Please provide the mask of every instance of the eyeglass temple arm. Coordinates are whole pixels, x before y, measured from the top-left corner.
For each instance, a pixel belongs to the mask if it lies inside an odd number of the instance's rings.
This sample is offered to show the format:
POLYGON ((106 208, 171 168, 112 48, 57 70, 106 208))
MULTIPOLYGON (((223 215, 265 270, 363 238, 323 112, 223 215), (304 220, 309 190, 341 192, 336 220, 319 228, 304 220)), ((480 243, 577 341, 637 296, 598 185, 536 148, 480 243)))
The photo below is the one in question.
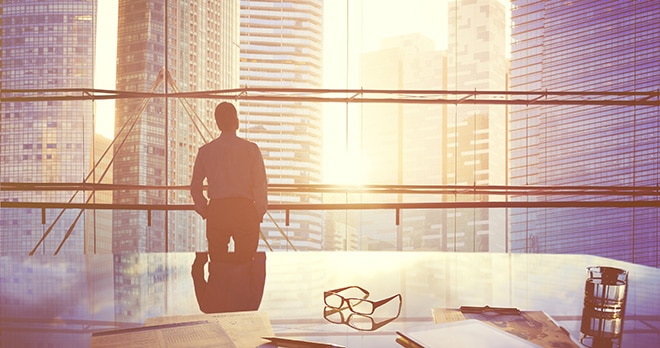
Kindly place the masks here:
POLYGON ((372 301, 373 305, 374 303, 374 308, 376 308, 390 301, 395 298, 399 297, 399 299, 401 299, 401 295, 399 293, 388 298, 383 299, 378 301, 372 301))

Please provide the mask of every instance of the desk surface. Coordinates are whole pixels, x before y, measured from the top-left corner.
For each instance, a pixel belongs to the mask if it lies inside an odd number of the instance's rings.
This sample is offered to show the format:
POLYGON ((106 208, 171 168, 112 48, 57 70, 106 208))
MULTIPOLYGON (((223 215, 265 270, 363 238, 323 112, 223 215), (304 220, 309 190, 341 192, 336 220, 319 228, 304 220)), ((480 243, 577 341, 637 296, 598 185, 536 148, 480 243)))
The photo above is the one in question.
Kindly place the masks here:
MULTIPOLYGON (((621 268, 630 271, 623 334, 623 347, 656 347, 660 339, 660 270, 593 256, 573 255, 413 252, 283 252, 266 254, 266 280, 260 310, 268 313, 274 331, 278 336, 328 342, 351 347, 397 347, 396 332, 432 323, 432 309, 468 306, 514 307, 524 310, 543 311, 571 333, 575 341, 579 339, 587 266, 605 266, 621 268), (397 294, 403 295, 399 317, 373 331, 359 331, 345 324, 331 323, 324 318, 323 291, 343 287, 355 284, 371 292, 370 298, 381 299, 397 294)), ((194 253, 152 253, 111 255, 0 256, 0 347, 37 346, 88 346, 93 332, 140 326, 150 317, 201 314, 195 296, 191 274, 194 253)))

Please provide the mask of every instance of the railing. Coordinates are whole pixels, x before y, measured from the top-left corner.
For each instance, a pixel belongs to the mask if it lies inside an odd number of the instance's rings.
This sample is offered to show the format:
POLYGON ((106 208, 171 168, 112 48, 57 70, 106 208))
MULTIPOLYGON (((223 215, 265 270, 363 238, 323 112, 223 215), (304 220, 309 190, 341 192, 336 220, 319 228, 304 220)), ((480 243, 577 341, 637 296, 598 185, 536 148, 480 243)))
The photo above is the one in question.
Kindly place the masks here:
MULTIPOLYGON (((268 206, 268 215, 291 248, 297 250, 270 213, 272 211, 285 211, 285 225, 289 226, 291 211, 302 210, 395 210, 395 225, 400 225, 401 211, 409 209, 510 208, 611 208, 660 207, 660 187, 616 186, 509 186, 487 185, 369 185, 357 186, 310 184, 298 185, 270 184, 268 193, 277 194, 301 194, 308 193, 331 194, 343 194, 347 198, 345 203, 273 203, 268 206), (403 194, 428 195, 435 198, 425 202, 348 202, 348 195, 361 195, 363 194, 403 194), (498 196, 498 200, 483 200, 484 196, 498 196)), ((135 204, 89 203, 93 193, 103 191, 128 190, 189 190, 189 186, 160 186, 72 183, 8 183, 0 183, 0 191, 75 191, 74 197, 82 191, 87 198, 86 203, 70 202, 24 202, 6 201, 0 203, 2 208, 18 208, 41 209, 41 225, 46 225, 46 209, 60 209, 60 214, 49 226, 37 244, 29 254, 32 255, 48 235, 64 211, 71 209, 80 210, 79 216, 86 210, 134 210, 147 212, 147 225, 151 227, 152 211, 194 211, 194 205, 173 203, 163 204, 135 204)), ((56 255, 73 230, 75 220, 55 253, 56 255)), ((262 231, 261 237, 268 247, 272 249, 262 231)))
MULTIPOLYGON (((438 208, 488 207, 496 208, 541 207, 607 207, 656 206, 660 201, 649 201, 644 199, 660 197, 660 186, 512 186, 502 185, 338 185, 322 184, 268 184, 268 193, 296 193, 385 194, 416 194, 450 196, 467 195, 490 195, 505 196, 506 201, 445 201, 421 203, 343 203, 291 204, 283 203, 269 204, 269 210, 324 210, 347 209, 387 209, 400 207, 413 209, 438 208), (632 201, 591 201, 573 200, 551 201, 511 201, 507 198, 538 197, 549 196, 581 196, 622 197, 633 199, 632 201)), ((19 183, 5 182, 0 184, 0 191, 83 191, 90 193, 101 191, 132 190, 159 190, 164 191, 189 190, 189 186, 126 185, 95 183, 19 183)), ((158 204, 152 205, 136 204, 88 203, 38 202, 2 202, 3 207, 28 208, 68 208, 158 210, 194 210, 191 204, 158 204)))
MULTIPOLYGON (((173 81, 162 72, 150 92, 136 92, 80 88, 64 89, 5 89, 0 92, 0 102, 34 102, 60 100, 77 100, 140 99, 144 101, 154 98, 193 99, 211 99, 338 103, 371 103, 477 105, 573 105, 634 106, 660 106, 660 91, 631 92, 567 91, 492 91, 418 90, 340 89, 267 88, 242 88, 211 91, 179 92, 173 81), (173 86, 175 93, 158 93, 153 91, 164 81, 173 86)), ((269 193, 379 194, 423 194, 433 198, 426 202, 360 202, 303 204, 297 203, 269 203, 268 211, 284 211, 288 226, 290 212, 296 210, 359 210, 390 209, 396 212, 396 222, 399 226, 401 210, 412 209, 490 208, 599 208, 660 207, 659 187, 619 186, 518 186, 476 185, 368 185, 362 186, 310 185, 269 185, 269 193), (499 196, 496 200, 477 198, 477 196, 499 196)), ((150 219, 152 211, 194 210, 192 205, 173 202, 162 204, 130 204, 92 203, 89 199, 94 192, 118 190, 188 190, 188 186, 154 186, 87 183, 88 178, 82 183, 0 183, 0 191, 59 191, 84 192, 87 200, 83 203, 74 202, 73 198, 66 202, 0 202, 2 208, 26 208, 41 209, 44 225, 46 209, 108 210, 128 209, 146 211, 150 219)), ((139 108, 130 122, 126 123, 111 145, 117 140, 120 147, 143 110, 139 108)), ((193 117, 193 123, 198 122, 200 117, 193 117)), ((89 175, 100 165, 98 161, 89 175)), ((193 110, 185 109, 189 113, 194 114, 193 110)))
MULTIPOLYGON (((441 196, 443 200, 432 200, 428 202, 395 202, 391 203, 373 202, 347 203, 272 203, 268 205, 268 211, 285 211, 286 215, 285 225, 289 224, 290 211, 302 210, 395 210, 398 224, 401 210, 408 209, 492 208, 609 208, 660 207, 660 187, 650 186, 516 186, 490 185, 366 185, 358 186, 311 184, 298 185, 292 184, 269 184, 268 193, 296 193, 359 194, 417 194, 441 196), (481 196, 488 195, 503 196, 504 200, 489 201, 465 200, 457 201, 456 197, 463 196, 468 197, 477 195, 481 196), (598 200, 586 201, 578 198, 587 196, 599 197, 598 200), (547 200, 549 196, 557 199, 547 200)), ((124 204, 102 203, 46 202, 1 202, 3 208, 21 208, 42 209, 42 220, 45 221, 45 209, 139 210, 148 212, 157 211, 179 211, 194 210, 193 204, 124 204)), ((189 190, 189 186, 159 186, 76 183, 0 183, 0 191, 83 191, 88 194, 100 191, 129 190, 189 190)))

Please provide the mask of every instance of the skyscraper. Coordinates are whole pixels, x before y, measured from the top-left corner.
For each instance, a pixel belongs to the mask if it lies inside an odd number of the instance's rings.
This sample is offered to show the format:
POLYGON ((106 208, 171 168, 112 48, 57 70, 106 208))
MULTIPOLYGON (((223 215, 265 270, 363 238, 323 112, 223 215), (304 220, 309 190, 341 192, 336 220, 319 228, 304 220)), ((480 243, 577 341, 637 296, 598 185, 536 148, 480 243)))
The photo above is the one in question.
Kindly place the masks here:
MULTIPOLYGON (((442 152, 442 130, 446 109, 443 105, 385 104, 361 105, 361 154, 365 168, 367 181, 371 184, 390 185, 422 185, 441 184, 443 163, 442 152)), ((420 34, 410 34, 383 40, 380 49, 362 55, 360 85, 367 89, 390 89, 394 90, 417 89, 441 90, 446 88, 446 52, 437 50, 432 40, 420 34)), ((388 250, 439 249, 442 224, 436 211, 410 210, 401 212, 401 220, 398 226, 392 211, 376 211, 360 211, 358 225, 361 232, 360 249, 365 250, 388 250)), ((376 194, 361 196, 365 202, 413 202, 417 199, 395 193, 391 195, 376 194)))
MULTIPOLYGON (((449 3, 447 71, 447 90, 503 91, 507 89, 507 65, 505 45, 505 32, 506 26, 504 5, 498 0, 483 0, 475 1, 460 0, 449 3)), ((507 122, 506 107, 495 105, 470 105, 467 100, 459 104, 448 106, 445 131, 444 183, 459 185, 506 185, 507 122)), ((502 209, 449 209, 442 212, 446 215, 444 246, 446 251, 483 251, 502 252, 506 250, 506 212, 502 209)), ((477 199, 483 201, 494 200, 492 196, 484 196, 477 199)), ((459 196, 446 199, 459 201, 467 198, 459 196)))
MULTIPOLYGON (((93 88, 93 60, 95 24, 95 0, 66 0, 55 2, 27 1, 5 1, 1 4, 0 19, 0 89, 30 89, 93 88)), ((25 102, 17 101, 3 102, 0 112, 0 182, 21 182, 80 183, 85 179, 90 169, 89 164, 92 152, 94 114, 92 101, 79 101, 50 100, 25 102)), ((83 216, 64 243, 66 233, 73 224, 81 210, 67 210, 49 232, 48 228, 54 221, 60 210, 47 210, 43 225, 41 209, 0 209, 0 253, 27 253, 33 250, 37 253, 67 252, 82 253, 85 249, 85 225, 83 216), (47 230, 48 236, 38 243, 47 230)), ((21 192, 7 191, 1 193, 0 201, 27 202, 67 202, 74 192, 45 191, 39 192, 21 192)), ((83 202, 87 195, 81 191, 72 202, 83 202)))
MULTIPOLYGON (((506 183, 506 111, 503 106, 471 105, 467 102, 445 106, 378 104, 361 106, 364 111, 362 130, 364 157, 370 170, 369 181, 376 184, 421 185, 502 185, 506 183)), ((363 55, 361 84, 371 88, 449 90, 492 90, 501 91, 506 89, 507 67, 505 45, 505 11, 503 3, 496 0, 454 1, 448 4, 448 51, 440 53, 428 45, 430 40, 412 36, 402 37, 385 44, 381 51, 363 55)), ((378 219, 373 212, 362 213, 362 225, 378 231, 366 241, 370 249, 384 248, 459 251, 505 251, 506 235, 505 212, 485 209, 444 209, 429 211, 402 211, 400 225, 394 226, 395 216, 382 215, 378 219)), ((381 198, 403 203, 403 196, 385 198, 381 198)), ((464 200, 459 197, 446 197, 447 201, 464 200)), ((404 198, 413 203, 417 198, 408 196, 404 198)), ((493 197, 479 197, 484 201, 493 197)))
MULTIPOLYGON (((197 91, 218 90, 238 87, 239 77, 239 0, 221 1, 178 1, 165 7, 162 1, 152 0, 120 1, 119 3, 117 66, 117 89, 126 91, 155 92, 197 91)), ((123 99, 117 101, 115 134, 118 140, 115 146, 114 184, 159 186, 189 185, 195 156, 198 148, 218 135, 213 113, 217 100, 189 100, 169 98, 150 99, 123 99)), ((113 251, 151 252, 207 250, 203 219, 191 212, 133 211, 115 211, 114 220, 113 251)), ((191 202, 188 190, 170 190, 167 194, 161 189, 115 191, 114 204, 182 204, 191 202)))
MULTIPOLYGON (((323 7, 322 0, 290 1, 257 1, 241 0, 240 47, 240 87, 320 88, 322 84, 323 7)), ((257 143, 263 152, 269 184, 318 184, 321 180, 321 167, 322 123, 321 106, 317 103, 301 102, 241 101, 239 110, 240 126, 239 132, 248 139, 257 143)), ((284 211, 271 211, 272 221, 267 214, 261 227, 272 249, 285 249, 289 247, 281 233, 285 233, 298 250, 321 250, 322 214, 318 211, 291 211, 288 227, 283 223, 286 219, 284 211), (274 221, 284 230, 279 231, 274 221)), ((317 203, 321 201, 320 194, 282 195, 269 193, 269 203, 317 203)))
MULTIPOLYGON (((511 90, 534 91, 657 91, 660 77, 660 3, 653 1, 548 2, 544 1, 513 1, 511 90)), ((541 185, 658 186, 660 167, 659 107, 650 106, 531 106, 511 108, 511 185, 541 185)), ((590 208, 586 209, 513 209, 511 216, 511 250, 517 252, 558 253, 587 253, 658 267, 660 263, 660 219, 657 208, 590 208)), ((612 199, 600 197, 568 197, 575 199, 592 200, 612 199)), ((547 197, 547 201, 566 198, 547 197)))

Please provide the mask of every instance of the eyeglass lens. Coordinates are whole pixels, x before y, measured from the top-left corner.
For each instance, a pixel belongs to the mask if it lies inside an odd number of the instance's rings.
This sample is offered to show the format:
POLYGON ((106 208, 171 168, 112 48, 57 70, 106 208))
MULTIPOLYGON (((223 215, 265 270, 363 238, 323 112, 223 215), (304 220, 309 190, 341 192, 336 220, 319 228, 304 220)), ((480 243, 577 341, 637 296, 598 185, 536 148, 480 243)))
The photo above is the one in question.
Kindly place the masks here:
POLYGON ((342 296, 335 294, 328 294, 325 298, 325 304, 330 307, 335 308, 340 308, 345 305, 344 304, 344 299, 342 296))
POLYGON ((349 303, 350 308, 353 312, 357 313, 362 314, 372 314, 374 310, 374 304, 370 301, 361 299, 349 298, 345 300, 349 303))
POLYGON ((340 295, 334 294, 330 294, 325 297, 325 304, 330 307, 335 308, 341 308, 344 306, 348 306, 352 311, 356 313, 367 314, 371 314, 373 311, 373 304, 369 301, 364 299, 354 298, 345 298, 340 295))

